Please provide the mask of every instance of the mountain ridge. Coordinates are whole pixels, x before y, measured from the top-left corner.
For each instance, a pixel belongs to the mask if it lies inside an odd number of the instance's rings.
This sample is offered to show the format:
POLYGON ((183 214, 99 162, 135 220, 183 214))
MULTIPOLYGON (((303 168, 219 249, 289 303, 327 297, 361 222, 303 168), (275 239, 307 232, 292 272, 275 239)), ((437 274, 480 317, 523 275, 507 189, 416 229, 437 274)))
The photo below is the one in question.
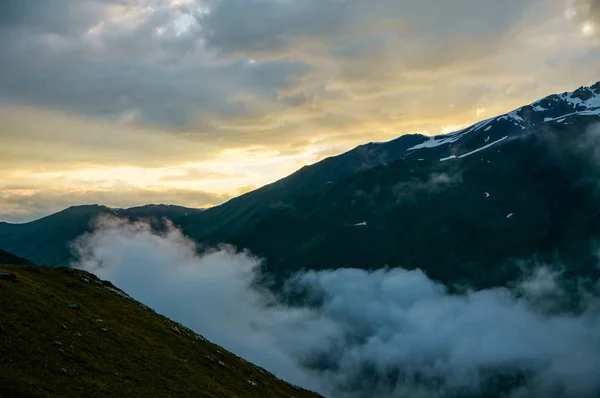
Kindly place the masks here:
MULTIPOLYGON (((456 282, 462 279, 475 283, 486 267, 506 268, 504 264, 511 259, 534 256, 540 251, 550 255, 554 247, 566 248, 600 236, 600 232, 585 219, 584 208, 596 219, 595 190, 585 179, 583 167, 593 167, 591 158, 581 147, 581 140, 595 138, 586 133, 600 122, 600 83, 561 94, 553 94, 504 114, 483 120, 457 132, 431 137, 420 135, 405 135, 384 143, 369 143, 301 169, 287 177, 210 209, 185 216, 169 217, 187 235, 207 247, 227 242, 265 258, 266 270, 280 276, 306 269, 338 268, 342 267, 379 268, 386 265, 423 269, 438 280, 456 282), (521 232, 508 226, 524 223, 523 214, 531 215, 521 232), (477 242, 487 235, 490 240, 480 242, 477 250, 470 250, 470 239, 477 242), (448 273, 459 268, 464 278, 454 278, 448 273), (511 246, 494 243, 493 238, 512 242, 511 246), (493 253, 493 258, 485 259, 486 251, 493 253), (586 226, 577 230, 574 223, 586 226), (531 205, 539 200, 539 209, 531 205)), ((0 247, 28 257, 25 250, 7 244, 2 231, 14 227, 0 225, 0 247)), ((24 242, 36 241, 36 233, 22 233, 24 242)), ((68 259, 68 251, 50 265, 64 264, 68 259)), ((495 283, 504 283, 509 277, 505 275, 495 283)), ((587 143, 588 151, 595 146, 587 143)))

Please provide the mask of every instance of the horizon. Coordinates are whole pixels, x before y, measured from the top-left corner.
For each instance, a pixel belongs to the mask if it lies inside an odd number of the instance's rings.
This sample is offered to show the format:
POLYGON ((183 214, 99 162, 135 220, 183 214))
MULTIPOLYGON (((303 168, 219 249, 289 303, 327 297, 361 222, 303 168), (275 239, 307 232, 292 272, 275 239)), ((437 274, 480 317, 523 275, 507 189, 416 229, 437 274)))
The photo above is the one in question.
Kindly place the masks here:
POLYGON ((388 142, 406 134, 446 135, 555 93, 569 92, 600 80, 600 8, 597 0, 541 0, 503 2, 463 0, 449 4, 414 3, 382 0, 365 7, 359 0, 297 3, 269 1, 125 0, 119 2, 59 0, 44 2, 12 0, 0 4, 0 34, 7 46, 0 54, 0 200, 0 222, 28 222, 80 204, 95 203, 116 209, 158 203, 205 209, 288 176, 302 168, 369 142, 388 142), (263 27, 253 24, 252 12, 262 15, 269 22, 263 27), (438 14, 447 16, 440 24, 438 14))

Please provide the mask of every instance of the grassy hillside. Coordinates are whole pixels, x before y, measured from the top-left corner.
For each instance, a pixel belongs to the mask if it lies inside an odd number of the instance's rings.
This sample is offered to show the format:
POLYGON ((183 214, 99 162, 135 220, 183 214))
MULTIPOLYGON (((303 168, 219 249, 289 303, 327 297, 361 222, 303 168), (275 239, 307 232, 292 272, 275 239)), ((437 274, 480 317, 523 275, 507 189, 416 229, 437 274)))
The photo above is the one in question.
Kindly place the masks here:
POLYGON ((111 284, 83 271, 63 268, 0 265, 0 272, 16 274, 16 280, 0 280, 0 393, 0 397, 159 397, 317 397, 318 395, 286 383, 264 370, 207 341, 190 330, 160 315, 130 298, 111 284))

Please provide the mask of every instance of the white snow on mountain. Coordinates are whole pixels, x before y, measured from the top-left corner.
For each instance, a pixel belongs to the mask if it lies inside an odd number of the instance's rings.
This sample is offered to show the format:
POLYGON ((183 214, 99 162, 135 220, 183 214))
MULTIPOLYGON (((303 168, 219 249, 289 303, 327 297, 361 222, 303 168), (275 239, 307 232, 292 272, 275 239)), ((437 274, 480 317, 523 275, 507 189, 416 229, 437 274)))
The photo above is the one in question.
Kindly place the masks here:
MULTIPOLYGON (((556 95, 552 95, 537 101, 525 107, 521 107, 503 115, 487 119, 454 133, 430 137, 425 141, 408 149, 407 151, 439 147, 443 145, 450 147, 455 143, 468 135, 481 130, 486 132, 491 130, 494 122, 507 121, 511 122, 522 130, 536 124, 527 115, 524 109, 530 107, 535 112, 547 112, 549 115, 544 115, 543 122, 569 123, 566 118, 574 115, 589 116, 600 116, 600 90, 587 87, 583 87, 573 92, 568 92, 556 95)), ((457 157, 461 158, 485 149, 508 137, 504 137, 481 148, 457 157)), ((456 154, 439 159, 445 161, 457 158, 456 154)), ((486 137, 485 142, 489 141, 490 137, 486 137)))

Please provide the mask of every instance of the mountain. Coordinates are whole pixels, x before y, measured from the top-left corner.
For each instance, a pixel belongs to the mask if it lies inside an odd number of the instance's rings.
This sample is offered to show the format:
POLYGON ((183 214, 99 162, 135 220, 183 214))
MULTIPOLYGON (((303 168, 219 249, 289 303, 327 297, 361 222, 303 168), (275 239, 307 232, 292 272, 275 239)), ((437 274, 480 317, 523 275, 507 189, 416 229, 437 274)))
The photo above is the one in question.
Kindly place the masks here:
POLYGON ((69 243, 74 239, 82 234, 91 230, 96 219, 100 216, 114 216, 131 220, 148 220, 158 228, 162 223, 163 218, 174 220, 198 213, 203 210, 169 205, 149 205, 124 209, 114 208, 98 205, 87 205, 83 206, 74 206, 62 211, 32 222, 20 224, 0 223, 0 248, 30 259, 37 264, 52 266, 68 265, 71 258, 69 243))
POLYGON ((550 96, 503 115, 485 120, 455 133, 433 137, 410 135, 385 143, 372 143, 305 168, 280 181, 183 220, 181 226, 186 234, 199 241, 210 243, 227 242, 248 249, 267 260, 266 269, 282 277, 302 269, 319 269, 344 267, 369 268, 393 267, 422 268, 431 277, 444 282, 486 286, 503 284, 518 274, 513 258, 562 259, 580 273, 595 273, 588 247, 600 234, 600 204, 595 175, 598 171, 596 146, 600 143, 600 132, 596 126, 600 121, 600 83, 571 92, 550 96))
POLYGON ((0 250, 0 264, 26 265, 34 265, 30 261, 26 259, 12 254, 2 250, 0 250))
MULTIPOLYGON (((304 168, 286 178, 202 212, 169 215, 171 219, 188 236, 209 246, 225 242, 250 251, 264 258, 266 270, 281 278, 300 270, 351 267, 367 269, 388 267, 421 268, 432 278, 449 284, 460 283, 484 287, 504 284, 520 274, 516 259, 567 264, 571 273, 596 277, 594 243, 600 236, 600 204, 597 181, 600 114, 600 82, 590 87, 582 87, 572 92, 552 95, 503 115, 488 119, 451 134, 435 136, 405 135, 386 143, 370 143, 304 168)), ((0 247, 40 263, 52 265, 65 264, 69 255, 67 242, 89 226, 90 217, 82 221, 53 223, 43 220, 21 225, 0 225, 0 247)))
POLYGON ((84 396, 195 397, 318 397, 319 395, 286 383, 264 370, 240 358, 134 300, 108 282, 100 280, 92 274, 80 270, 1 265, 0 272, 15 274, 17 280, 0 280, 0 393, 0 397, 80 397, 84 396))

